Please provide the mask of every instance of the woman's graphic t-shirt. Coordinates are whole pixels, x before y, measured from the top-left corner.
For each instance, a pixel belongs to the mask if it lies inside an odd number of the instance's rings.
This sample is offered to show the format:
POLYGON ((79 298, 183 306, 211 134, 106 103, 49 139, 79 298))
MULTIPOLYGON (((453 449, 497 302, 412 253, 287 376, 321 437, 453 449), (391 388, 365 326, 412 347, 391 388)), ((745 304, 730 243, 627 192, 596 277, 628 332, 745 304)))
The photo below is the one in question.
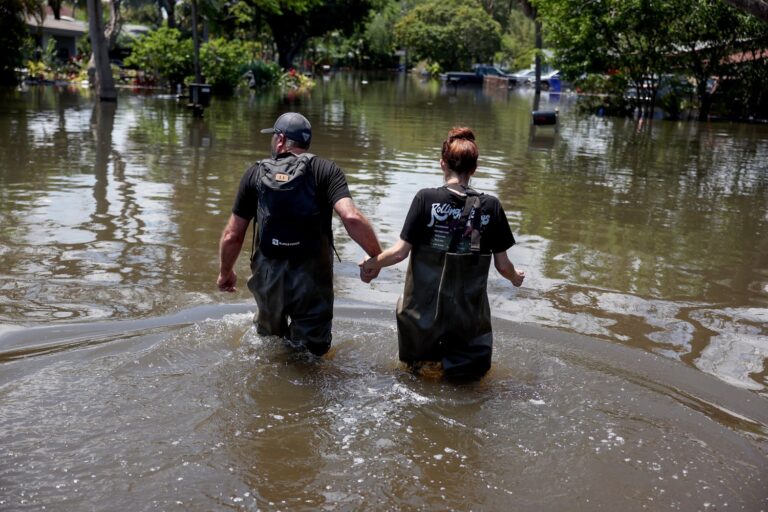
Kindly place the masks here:
MULTIPOLYGON (((405 241, 415 246, 427 245, 437 250, 455 253, 470 253, 470 236, 463 236, 466 226, 461 223, 461 217, 465 204, 465 198, 445 187, 421 189, 413 199, 400 236, 405 241)), ((481 233, 480 252, 485 253, 503 252, 510 248, 515 242, 504 211, 498 199, 492 196, 484 194, 480 196, 481 233)))

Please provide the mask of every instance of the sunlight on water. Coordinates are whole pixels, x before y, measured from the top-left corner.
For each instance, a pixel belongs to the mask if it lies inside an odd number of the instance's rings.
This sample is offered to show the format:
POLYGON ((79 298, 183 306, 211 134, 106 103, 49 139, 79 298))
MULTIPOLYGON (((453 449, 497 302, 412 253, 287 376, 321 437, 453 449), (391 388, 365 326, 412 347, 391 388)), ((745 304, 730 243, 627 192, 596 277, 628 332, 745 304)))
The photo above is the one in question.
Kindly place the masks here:
POLYGON ((768 301, 768 129, 764 126, 635 121, 577 115, 575 95, 545 95, 541 108, 559 108, 559 130, 531 128, 529 93, 454 89, 406 76, 372 77, 364 87, 356 76, 342 74, 320 81, 313 94, 288 100, 271 93, 247 93, 233 100, 217 98, 199 121, 171 96, 121 95, 117 106, 100 104, 83 94, 38 87, 0 97, 0 404, 0 510, 129 510, 380 509, 537 510, 759 510, 767 507, 768 301), (286 110, 301 110, 313 122, 313 152, 335 160, 345 171, 356 203, 372 221, 384 245, 396 242, 415 191, 440 184, 439 147, 450 126, 467 125, 475 129, 482 157, 472 186, 500 198, 517 241, 509 256, 527 275, 523 288, 513 288, 492 269, 488 290, 495 321, 494 365, 485 380, 457 386, 430 376, 416 377, 398 362, 394 305, 402 290, 407 261, 386 270, 370 286, 359 282, 357 263, 364 255, 335 220, 337 316, 332 350, 323 360, 288 352, 279 340, 259 337, 252 328, 253 300, 246 288, 248 248, 238 261, 239 291, 230 297, 215 291, 218 241, 243 170, 268 154, 268 138, 258 132, 286 110))
MULTIPOLYGON (((496 362, 490 376, 478 383, 461 386, 414 377, 396 362, 396 334, 391 321, 360 322, 364 309, 336 319, 334 349, 324 360, 286 351, 279 340, 259 337, 251 326, 252 314, 240 313, 200 320, 187 327, 124 334, 123 340, 54 356, 43 367, 25 363, 29 373, 4 386, 0 424, 5 425, 4 452, 7 461, 0 473, 9 508, 44 504, 78 508, 127 507, 140 493, 143 502, 162 509, 179 503, 191 511, 221 506, 352 507, 435 507, 470 508, 483 501, 491 509, 503 508, 512 495, 522 507, 591 510, 591 503, 676 507, 684 504, 753 505, 764 499, 765 453, 752 453, 748 441, 732 430, 713 422, 701 426, 701 414, 671 395, 624 372, 620 361, 589 363, 578 345, 534 339, 504 327, 496 330, 496 362), (635 498, 609 490, 631 484, 635 498), (543 481, 553 492, 539 493, 543 481)), ((755 411, 740 413, 719 409, 735 421, 750 422, 755 411)), ((768 432, 763 425, 760 436, 764 443, 768 432)))

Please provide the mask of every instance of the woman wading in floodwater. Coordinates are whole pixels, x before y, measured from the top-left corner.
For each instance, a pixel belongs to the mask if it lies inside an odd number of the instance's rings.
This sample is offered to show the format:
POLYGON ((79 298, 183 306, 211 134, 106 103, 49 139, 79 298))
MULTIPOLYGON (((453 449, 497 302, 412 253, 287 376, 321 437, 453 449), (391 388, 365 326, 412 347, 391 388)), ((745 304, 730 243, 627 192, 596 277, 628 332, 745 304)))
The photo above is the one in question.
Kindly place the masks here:
POLYGON ((516 287, 522 284, 525 273, 515 269, 506 252, 515 242, 505 214, 498 199, 469 188, 469 181, 477 168, 478 150, 473 132, 467 127, 452 128, 443 144, 440 163, 444 176, 444 186, 437 188, 426 188, 419 191, 413 200, 397 243, 377 256, 365 260, 359 264, 365 270, 372 270, 396 264, 411 255, 406 276, 404 292, 397 305, 397 319, 400 360, 412 365, 422 362, 440 362, 445 375, 451 377, 480 377, 490 369, 492 352, 492 334, 490 309, 487 293, 487 280, 492 254, 496 269, 516 287))

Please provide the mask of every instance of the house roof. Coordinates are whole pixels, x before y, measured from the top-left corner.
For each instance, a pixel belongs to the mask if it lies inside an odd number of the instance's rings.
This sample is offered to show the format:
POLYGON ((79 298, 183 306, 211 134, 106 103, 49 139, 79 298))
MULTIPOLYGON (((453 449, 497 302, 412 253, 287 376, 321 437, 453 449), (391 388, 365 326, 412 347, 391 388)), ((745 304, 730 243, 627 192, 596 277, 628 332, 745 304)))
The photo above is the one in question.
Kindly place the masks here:
POLYGON ((88 30, 87 25, 83 22, 75 20, 71 18, 63 17, 57 21, 53 15, 47 15, 41 24, 36 17, 28 17, 26 21, 27 25, 36 30, 40 28, 45 32, 55 35, 77 37, 84 35, 88 30))

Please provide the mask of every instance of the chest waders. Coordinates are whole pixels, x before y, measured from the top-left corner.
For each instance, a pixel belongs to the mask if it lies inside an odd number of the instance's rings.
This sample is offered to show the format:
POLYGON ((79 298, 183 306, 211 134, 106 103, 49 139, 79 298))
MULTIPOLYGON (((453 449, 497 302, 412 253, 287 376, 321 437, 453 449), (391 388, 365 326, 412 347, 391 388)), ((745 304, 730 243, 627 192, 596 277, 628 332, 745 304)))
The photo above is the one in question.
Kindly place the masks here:
MULTIPOLYGON (((252 274, 248 281, 248 287, 256 300, 258 311, 254 320, 259 334, 285 337, 294 348, 305 348, 317 355, 325 354, 331 346, 331 327, 333 315, 333 268, 331 235, 323 230, 316 204, 301 204, 315 199, 314 190, 302 185, 305 189, 296 193, 284 184, 289 181, 282 177, 272 181, 267 173, 259 173, 259 210, 257 218, 259 236, 255 237, 251 266, 252 274), (305 209, 312 219, 296 216, 305 209)), ((291 170, 282 165, 266 170, 281 175, 289 174, 291 170)), ((296 165, 303 167, 308 159, 296 158, 296 165)), ((306 177, 306 166, 298 172, 306 177)))
MULTIPOLYGON (((479 200, 465 206, 462 218, 467 221, 468 229, 461 235, 471 237, 473 253, 459 254, 440 251, 425 245, 414 246, 411 252, 403 295, 398 301, 396 312, 400 360, 410 364, 422 361, 440 361, 442 365, 444 374, 449 377, 478 377, 484 375, 491 366, 492 350, 492 334, 490 308, 487 293, 487 279, 492 255, 479 253, 479 233, 476 220, 479 216, 479 200)), ((467 203, 478 196, 468 196, 467 203)))

